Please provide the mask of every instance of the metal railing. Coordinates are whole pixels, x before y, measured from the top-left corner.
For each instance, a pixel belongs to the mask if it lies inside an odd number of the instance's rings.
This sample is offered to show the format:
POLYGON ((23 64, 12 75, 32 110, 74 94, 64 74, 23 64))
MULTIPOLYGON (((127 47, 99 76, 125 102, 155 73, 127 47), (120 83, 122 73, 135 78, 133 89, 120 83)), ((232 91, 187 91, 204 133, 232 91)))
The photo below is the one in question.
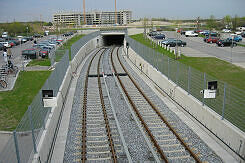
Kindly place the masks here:
POLYGON ((144 45, 127 36, 126 35, 126 40, 129 44, 132 49, 145 60, 158 70, 170 80, 171 80, 191 95, 200 101, 205 105, 209 107, 217 113, 219 114, 221 119, 226 119, 234 125, 243 131, 245 131, 245 91, 237 88, 233 86, 218 80, 211 76, 205 73, 201 72, 167 56, 155 51, 155 50, 144 45), (216 98, 212 99, 204 99, 204 95, 199 92, 202 90, 207 89, 207 85, 209 81, 218 81, 218 87, 217 94, 216 98))
POLYGON ((28 108, 17 127, 13 132, 12 136, 9 139, 3 150, 0 154, 0 163, 11 162, 11 163, 18 162, 29 162, 30 156, 37 152, 37 145, 44 130, 46 122, 47 122, 47 118, 52 108, 46 108, 43 106, 42 95, 42 90, 53 90, 55 97, 57 94, 61 85, 66 72, 69 65, 69 52, 68 49, 63 57, 60 62, 55 65, 55 70, 51 74, 28 108))

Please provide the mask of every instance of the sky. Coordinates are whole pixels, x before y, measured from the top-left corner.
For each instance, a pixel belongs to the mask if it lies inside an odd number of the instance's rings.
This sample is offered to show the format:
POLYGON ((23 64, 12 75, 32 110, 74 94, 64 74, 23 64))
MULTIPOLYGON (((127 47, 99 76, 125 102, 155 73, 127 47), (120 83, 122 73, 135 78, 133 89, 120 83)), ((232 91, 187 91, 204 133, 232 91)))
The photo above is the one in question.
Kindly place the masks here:
MULTIPOLYGON (((202 18, 209 18, 211 14, 218 18, 222 18, 226 15, 230 15, 233 16, 237 15, 241 17, 245 15, 245 0, 117 0, 117 10, 121 10, 126 9, 132 11, 133 19, 144 18, 144 17, 151 18, 157 18, 178 19, 194 19, 199 16, 202 18)), ((38 20, 47 21, 52 21, 52 16, 55 12, 62 11, 78 11, 82 12, 82 8, 83 0, 0 0, 0 22, 27 21, 34 21, 38 20)), ((100 11, 114 11, 114 0, 86 0, 86 11, 91 11, 95 10, 100 11)))

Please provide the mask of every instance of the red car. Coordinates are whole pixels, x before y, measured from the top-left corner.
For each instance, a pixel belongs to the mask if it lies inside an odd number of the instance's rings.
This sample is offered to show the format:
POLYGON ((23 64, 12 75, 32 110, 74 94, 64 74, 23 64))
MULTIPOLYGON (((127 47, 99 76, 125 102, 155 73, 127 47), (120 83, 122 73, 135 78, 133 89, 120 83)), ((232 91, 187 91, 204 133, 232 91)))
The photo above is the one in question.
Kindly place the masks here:
POLYGON ((12 41, 9 41, 9 45, 12 47, 17 45, 12 41))
POLYGON ((44 58, 48 56, 48 51, 44 50, 41 49, 39 52, 39 57, 40 55, 43 59, 44 58))
POLYGON ((216 37, 210 37, 206 39, 206 42, 209 43, 215 43, 220 39, 216 37))

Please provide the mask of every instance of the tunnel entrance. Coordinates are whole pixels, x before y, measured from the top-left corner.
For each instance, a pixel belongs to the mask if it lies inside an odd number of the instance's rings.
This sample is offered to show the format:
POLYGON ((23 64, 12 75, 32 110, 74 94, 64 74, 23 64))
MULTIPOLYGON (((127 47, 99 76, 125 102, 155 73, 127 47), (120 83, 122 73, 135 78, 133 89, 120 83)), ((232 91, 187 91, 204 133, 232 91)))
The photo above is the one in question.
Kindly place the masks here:
POLYGON ((122 46, 124 42, 124 34, 115 34, 117 33, 113 34, 114 33, 110 34, 106 34, 102 35, 102 38, 103 46, 111 46, 113 45, 118 46, 122 46))

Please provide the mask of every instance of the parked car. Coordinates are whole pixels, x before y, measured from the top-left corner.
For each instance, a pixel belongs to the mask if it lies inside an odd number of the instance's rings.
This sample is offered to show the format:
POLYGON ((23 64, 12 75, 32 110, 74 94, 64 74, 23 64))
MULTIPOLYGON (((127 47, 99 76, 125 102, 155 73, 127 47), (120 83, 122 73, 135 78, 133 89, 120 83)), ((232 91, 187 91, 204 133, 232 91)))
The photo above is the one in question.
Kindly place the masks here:
POLYGON ((200 32, 199 33, 203 35, 207 35, 211 32, 208 30, 204 30, 200 32))
POLYGON ((60 43, 64 41, 63 40, 62 38, 57 38, 56 41, 60 43))
POLYGON ((185 34, 186 37, 198 37, 198 34, 193 31, 186 31, 185 34))
POLYGON ((237 42, 242 41, 242 37, 243 36, 238 35, 234 36, 234 38, 230 37, 227 39, 232 40, 233 38, 233 41, 237 42))
POLYGON ((244 39, 245 37, 245 33, 244 31, 241 35, 244 39))
POLYGON ((195 33, 199 33, 203 31, 199 29, 200 30, 194 30, 195 33))
POLYGON ((150 31, 148 35, 152 37, 153 36, 157 35, 159 33, 155 31, 152 31, 151 33, 150 31))
POLYGON ((28 36, 24 38, 28 39, 26 40, 29 41, 33 41, 33 37, 32 36, 28 36))
POLYGON ((24 37, 21 39, 21 43, 23 43, 27 42, 27 38, 25 37, 24 37))
POLYGON ((157 34, 159 35, 155 35, 154 38, 157 39, 165 39, 165 35, 163 34, 157 34))
POLYGON ((186 46, 186 42, 179 40, 175 40, 177 39, 173 40, 169 40, 164 43, 164 45, 172 47, 175 47, 177 43, 178 46, 182 46, 182 47, 186 46))
POLYGON ((205 36, 210 37, 219 37, 219 34, 216 32, 210 32, 207 34, 205 34, 205 36))
POLYGON ((34 48, 30 49, 26 49, 22 51, 22 57, 23 55, 25 59, 36 59, 38 54, 38 51, 34 48))
POLYGON ((42 35, 38 34, 34 34, 33 37, 35 38, 39 38, 44 37, 42 35))
POLYGON ((165 45, 168 41, 175 40, 175 38, 169 38, 164 40, 161 42, 161 43, 165 45))
POLYGON ((8 36, 8 32, 3 32, 2 34, 2 38, 7 38, 8 36))
POLYGON ((1 42, 0 44, 0 50, 3 50, 4 48, 4 46, 1 42))
POLYGON ((15 45, 19 45, 20 43, 21 42, 17 39, 16 39, 12 38, 14 39, 9 40, 15 43, 15 45))
POLYGON ((219 39, 220 38, 214 37, 206 37, 205 42, 210 43, 216 43, 219 39))
POLYGON ((237 43, 232 41, 233 40, 227 39, 223 39, 225 40, 218 40, 216 43, 217 45, 222 47, 226 46, 237 46, 237 43), (233 44, 234 45, 232 45, 232 44, 233 44))
POLYGON ((69 36, 73 35, 73 32, 66 32, 68 33, 64 33, 63 36, 69 36))
POLYGON ((42 49, 40 50, 48 51, 48 53, 52 50, 50 48, 45 46, 42 46, 38 48, 42 49))
POLYGON ((10 48, 12 46, 7 42, 1 42, 6 48, 10 48))
POLYGON ((41 49, 39 51, 39 56, 43 58, 49 57, 48 56, 49 53, 48 50, 45 50, 41 49))
POLYGON ((241 35, 242 31, 236 31, 235 34, 240 35, 241 35))
POLYGON ((229 29, 223 29, 222 32, 226 33, 230 33, 232 31, 229 29))
POLYGON ((185 35, 186 30, 185 32, 183 29, 180 33, 181 35, 185 35))
POLYGON ((15 42, 12 40, 8 41, 8 43, 9 43, 11 47, 16 46, 15 42))

